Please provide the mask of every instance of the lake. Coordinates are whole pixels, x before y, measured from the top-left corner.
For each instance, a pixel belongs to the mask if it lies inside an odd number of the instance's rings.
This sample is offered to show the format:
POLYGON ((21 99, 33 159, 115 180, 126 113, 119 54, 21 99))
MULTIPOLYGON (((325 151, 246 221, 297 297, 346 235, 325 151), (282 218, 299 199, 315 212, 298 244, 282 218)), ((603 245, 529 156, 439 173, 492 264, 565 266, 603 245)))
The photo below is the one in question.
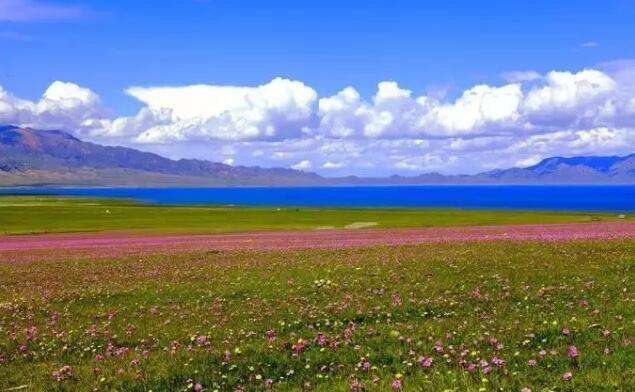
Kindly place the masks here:
POLYGON ((66 195, 117 198, 129 198, 141 201, 163 204, 199 204, 295 206, 388 207, 446 207, 492 209, 582 210, 611 211, 635 211, 635 185, 598 186, 472 185, 426 185, 424 186, 363 186, 321 187, 247 187, 183 188, 0 188, 0 194, 66 195))

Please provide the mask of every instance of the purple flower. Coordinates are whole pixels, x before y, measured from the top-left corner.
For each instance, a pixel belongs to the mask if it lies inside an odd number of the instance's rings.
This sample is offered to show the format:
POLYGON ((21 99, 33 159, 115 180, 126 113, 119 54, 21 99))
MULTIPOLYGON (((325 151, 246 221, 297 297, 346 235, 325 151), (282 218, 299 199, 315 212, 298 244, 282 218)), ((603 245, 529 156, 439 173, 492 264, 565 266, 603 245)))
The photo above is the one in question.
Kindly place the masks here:
POLYGON ((568 348, 568 354, 570 358, 574 359, 578 357, 578 351, 576 347, 577 346, 571 345, 568 348))
POLYGON ((322 346, 326 345, 327 341, 326 337, 322 332, 318 333, 316 337, 316 341, 318 345, 322 346))
POLYGON ((505 363, 506 362, 502 359, 497 357, 493 357, 495 358, 492 358, 492 362, 495 366, 500 367, 502 367, 505 363))
POLYGON ((402 387, 402 381, 399 379, 394 379, 391 384, 392 389, 395 390, 400 390, 402 387))
POLYGON ((433 362, 433 358, 429 357, 422 357, 419 361, 420 365, 423 367, 427 368, 431 367, 433 362))

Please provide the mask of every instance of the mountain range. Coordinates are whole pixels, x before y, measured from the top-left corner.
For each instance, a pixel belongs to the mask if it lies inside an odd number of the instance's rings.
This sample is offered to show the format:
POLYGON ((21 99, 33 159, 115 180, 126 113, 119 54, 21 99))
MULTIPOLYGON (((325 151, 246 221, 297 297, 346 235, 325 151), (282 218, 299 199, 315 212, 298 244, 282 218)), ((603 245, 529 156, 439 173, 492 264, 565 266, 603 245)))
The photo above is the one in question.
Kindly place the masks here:
POLYGON ((129 148, 106 146, 83 141, 66 132, 53 130, 38 130, 7 125, 0 127, 0 186, 222 186, 255 185, 281 186, 288 185, 316 185, 443 184, 597 184, 603 183, 612 184, 635 183, 635 154, 621 157, 615 156, 587 157, 553 157, 545 159, 533 166, 521 168, 500 169, 473 175, 444 175, 437 173, 427 173, 412 177, 394 176, 383 178, 368 178, 352 176, 335 178, 326 178, 313 173, 284 168, 272 168, 233 166, 215 162, 193 159, 172 160, 158 155, 129 148))

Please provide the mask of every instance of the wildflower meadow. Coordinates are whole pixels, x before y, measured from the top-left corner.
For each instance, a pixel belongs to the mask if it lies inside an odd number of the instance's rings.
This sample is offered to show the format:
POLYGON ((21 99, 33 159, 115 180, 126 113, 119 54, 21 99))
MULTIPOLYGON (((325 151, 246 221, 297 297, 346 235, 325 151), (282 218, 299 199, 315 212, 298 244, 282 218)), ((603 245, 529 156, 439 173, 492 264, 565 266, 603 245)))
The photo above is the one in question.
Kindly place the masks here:
POLYGON ((635 377, 633 270, 635 263, 635 240, 620 238, 602 240, 445 242, 415 245, 371 246, 348 249, 189 251, 90 258, 89 253, 73 260, 52 254, 33 260, 0 263, 0 390, 117 391, 240 391, 263 390, 369 391, 582 391, 586 390, 631 391, 635 377))

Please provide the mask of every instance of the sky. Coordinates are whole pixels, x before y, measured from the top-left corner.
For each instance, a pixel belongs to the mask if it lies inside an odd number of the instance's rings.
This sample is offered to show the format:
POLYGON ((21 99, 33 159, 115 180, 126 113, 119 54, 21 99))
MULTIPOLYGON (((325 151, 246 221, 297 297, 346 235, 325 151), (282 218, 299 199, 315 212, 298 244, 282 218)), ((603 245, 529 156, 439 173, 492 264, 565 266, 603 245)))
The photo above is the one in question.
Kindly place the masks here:
POLYGON ((40 129, 63 129, 85 140, 111 145, 123 145, 176 158, 198 158, 238 165, 293 168, 329 176, 356 174, 365 176, 414 175, 426 172, 471 173, 512 166, 529 166, 548 156, 599 155, 625 155, 635 150, 635 0, 579 1, 337 1, 135 0, 0 0, 0 124, 28 126, 40 129))

